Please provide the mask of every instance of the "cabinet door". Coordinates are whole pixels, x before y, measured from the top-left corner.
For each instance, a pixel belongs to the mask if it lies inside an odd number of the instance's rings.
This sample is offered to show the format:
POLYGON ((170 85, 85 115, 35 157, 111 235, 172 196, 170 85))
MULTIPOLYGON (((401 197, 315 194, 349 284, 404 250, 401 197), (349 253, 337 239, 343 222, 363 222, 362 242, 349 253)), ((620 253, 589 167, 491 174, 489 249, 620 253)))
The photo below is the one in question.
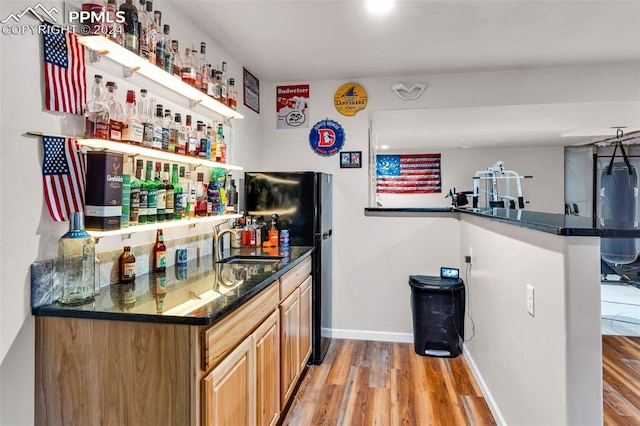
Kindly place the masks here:
POLYGON ((299 344, 300 364, 299 371, 302 372, 311 354, 312 347, 311 344, 312 307, 312 290, 311 292, 312 277, 310 276, 300 285, 300 307, 299 344))
POLYGON ((299 287, 280 304, 281 332, 281 406, 284 406, 291 395, 299 374, 299 325, 300 321, 299 298, 299 287))
POLYGON ((207 426, 222 425, 248 425, 255 424, 255 365, 252 336, 246 339, 232 352, 212 371, 202 381, 202 403, 203 409, 202 424, 207 426))
POLYGON ((279 312, 274 311, 272 315, 255 331, 253 335, 255 344, 257 381, 256 386, 256 396, 257 426, 268 426, 275 425, 279 419, 280 405, 280 323, 279 312))

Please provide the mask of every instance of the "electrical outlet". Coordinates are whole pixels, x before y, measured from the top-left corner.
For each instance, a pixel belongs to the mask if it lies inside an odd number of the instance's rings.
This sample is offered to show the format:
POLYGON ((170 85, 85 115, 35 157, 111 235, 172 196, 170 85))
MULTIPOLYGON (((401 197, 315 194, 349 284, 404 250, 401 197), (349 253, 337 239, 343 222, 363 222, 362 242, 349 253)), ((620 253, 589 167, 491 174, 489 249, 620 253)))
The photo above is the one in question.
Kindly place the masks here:
POLYGON ((535 317, 535 294, 534 287, 530 285, 526 285, 527 291, 527 310, 529 314, 533 317, 535 317))
POLYGON ((472 247, 469 247, 468 256, 465 257, 465 262, 471 264, 472 264, 473 258, 473 251, 472 247), (468 261, 467 259, 468 257, 468 261))

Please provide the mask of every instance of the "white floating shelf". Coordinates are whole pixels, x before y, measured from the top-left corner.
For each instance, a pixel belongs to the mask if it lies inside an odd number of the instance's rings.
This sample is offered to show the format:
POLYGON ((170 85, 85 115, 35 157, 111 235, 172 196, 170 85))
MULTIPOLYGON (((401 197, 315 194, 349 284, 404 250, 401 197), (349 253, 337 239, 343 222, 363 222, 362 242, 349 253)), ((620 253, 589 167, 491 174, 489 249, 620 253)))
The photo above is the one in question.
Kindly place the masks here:
POLYGON ((242 167, 224 163, 220 163, 196 157, 189 156, 148 148, 141 146, 126 143, 100 139, 78 139, 78 144, 85 147, 95 150, 108 150, 131 155, 137 155, 154 158, 167 161, 191 164, 199 166, 222 168, 229 170, 242 170, 242 167))
POLYGON ((192 104, 198 104, 219 114, 225 117, 239 119, 245 118, 243 115, 216 100, 192 86, 186 83, 152 63, 112 41, 102 36, 78 36, 79 43, 122 65, 132 71, 136 72, 161 85, 189 99, 192 104))
POLYGON ((106 231, 98 231, 86 230, 89 234, 96 238, 115 236, 128 236, 132 234, 147 231, 151 231, 159 229, 164 229, 182 226, 194 226, 198 224, 223 222, 228 220, 243 217, 239 214, 229 214, 225 215, 220 215, 198 218, 194 218, 186 220, 169 221, 153 223, 106 231))

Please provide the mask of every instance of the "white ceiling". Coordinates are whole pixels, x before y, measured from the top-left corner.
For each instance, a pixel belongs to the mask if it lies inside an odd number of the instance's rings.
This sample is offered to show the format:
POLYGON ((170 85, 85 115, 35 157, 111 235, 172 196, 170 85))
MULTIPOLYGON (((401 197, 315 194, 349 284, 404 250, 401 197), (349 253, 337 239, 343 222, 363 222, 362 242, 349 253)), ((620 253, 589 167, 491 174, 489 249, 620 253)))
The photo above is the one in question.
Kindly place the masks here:
MULTIPOLYGON (((434 73, 519 69, 535 67, 633 61, 640 61, 640 0, 397 0, 394 10, 386 16, 372 16, 364 9, 364 0, 173 0, 188 17, 256 75, 263 82, 275 82, 403 76, 434 73)), ((475 109, 472 114, 464 108, 392 112, 378 115, 376 128, 381 140, 391 135, 409 148, 436 141, 444 147, 463 146, 473 133, 474 145, 488 146, 574 144, 589 142, 595 138, 559 138, 560 133, 575 129, 607 127, 631 121, 640 125, 640 103, 633 104, 548 105, 475 109), (567 117, 563 123, 552 117, 567 117), (412 129, 399 135, 398 129, 412 129), (462 117, 468 123, 460 128, 462 117)))

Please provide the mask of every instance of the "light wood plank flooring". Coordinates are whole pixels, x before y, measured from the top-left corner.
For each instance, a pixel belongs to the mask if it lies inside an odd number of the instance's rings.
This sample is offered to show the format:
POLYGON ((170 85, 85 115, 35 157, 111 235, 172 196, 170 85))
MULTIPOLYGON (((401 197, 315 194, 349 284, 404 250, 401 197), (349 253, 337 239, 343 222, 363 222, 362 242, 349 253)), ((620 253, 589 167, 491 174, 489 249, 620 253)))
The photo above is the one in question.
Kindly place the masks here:
POLYGON ((310 367, 282 424, 287 425, 447 425, 491 425, 495 422, 463 356, 452 358, 423 357, 414 353, 413 344, 347 340, 334 340, 322 365, 310 367))
POLYGON ((603 365, 604 425, 640 425, 640 337, 633 337, 608 335, 603 337, 603 365))

